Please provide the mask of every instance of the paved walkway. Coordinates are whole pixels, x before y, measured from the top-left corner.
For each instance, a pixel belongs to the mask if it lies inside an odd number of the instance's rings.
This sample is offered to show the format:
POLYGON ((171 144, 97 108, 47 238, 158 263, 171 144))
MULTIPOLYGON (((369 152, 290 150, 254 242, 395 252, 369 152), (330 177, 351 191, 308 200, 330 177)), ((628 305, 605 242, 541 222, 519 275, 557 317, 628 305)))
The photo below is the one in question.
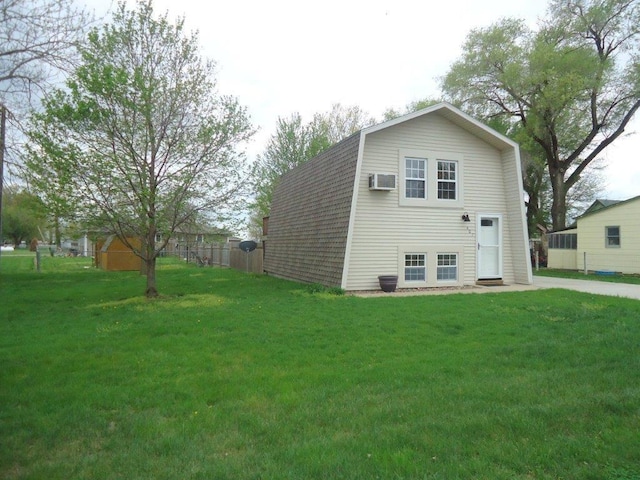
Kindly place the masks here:
POLYGON ((587 293, 625 297, 640 300, 640 285, 627 284, 586 280, 581 280, 538 276, 534 276, 534 285, 522 285, 518 284, 490 287, 474 286, 458 288, 401 289, 393 293, 385 293, 379 290, 375 291, 350 292, 354 295, 364 297, 388 296, 441 295, 445 294, 466 293, 470 294, 527 291, 548 288, 560 288, 579 291, 587 293))
POLYGON ((640 285, 586 280, 582 280, 561 278, 538 276, 534 276, 534 286, 541 288, 561 288, 589 293, 605 295, 625 297, 640 300, 640 285))

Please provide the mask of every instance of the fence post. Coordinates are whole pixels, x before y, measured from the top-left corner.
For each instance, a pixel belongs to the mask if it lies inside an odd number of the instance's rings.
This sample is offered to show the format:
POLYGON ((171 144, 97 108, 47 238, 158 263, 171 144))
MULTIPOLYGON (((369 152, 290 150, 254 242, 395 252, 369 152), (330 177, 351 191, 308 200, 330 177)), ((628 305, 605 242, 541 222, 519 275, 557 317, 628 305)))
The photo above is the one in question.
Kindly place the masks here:
POLYGON ((583 262, 584 275, 586 275, 588 274, 587 261, 587 251, 583 252, 583 262))

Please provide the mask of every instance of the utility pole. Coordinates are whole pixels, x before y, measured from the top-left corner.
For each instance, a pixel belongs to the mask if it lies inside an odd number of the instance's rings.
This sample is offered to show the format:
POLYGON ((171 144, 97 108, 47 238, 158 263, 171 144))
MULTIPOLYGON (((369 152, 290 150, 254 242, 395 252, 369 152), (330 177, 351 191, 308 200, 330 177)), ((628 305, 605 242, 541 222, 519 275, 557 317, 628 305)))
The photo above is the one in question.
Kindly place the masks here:
MULTIPOLYGON (((3 195, 4 173, 4 158, 6 134, 6 120, 7 112, 6 108, 4 104, 0 104, 0 240, 2 240, 1 245, 2 247, 4 244, 4 239, 2 225, 2 199, 3 195)), ((0 258, 1 256, 1 247, 0 249, 0 258)))

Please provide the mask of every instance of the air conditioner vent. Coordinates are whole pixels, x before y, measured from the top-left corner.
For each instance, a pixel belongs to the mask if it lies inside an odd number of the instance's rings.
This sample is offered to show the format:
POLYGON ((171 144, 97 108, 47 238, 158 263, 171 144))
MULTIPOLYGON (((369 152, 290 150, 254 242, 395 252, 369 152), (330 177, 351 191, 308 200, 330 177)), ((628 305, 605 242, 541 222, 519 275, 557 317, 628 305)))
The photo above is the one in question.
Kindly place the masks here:
POLYGON ((396 189, 396 175, 392 174, 383 174, 378 173, 374 174, 369 174, 369 190, 378 190, 387 191, 396 189))

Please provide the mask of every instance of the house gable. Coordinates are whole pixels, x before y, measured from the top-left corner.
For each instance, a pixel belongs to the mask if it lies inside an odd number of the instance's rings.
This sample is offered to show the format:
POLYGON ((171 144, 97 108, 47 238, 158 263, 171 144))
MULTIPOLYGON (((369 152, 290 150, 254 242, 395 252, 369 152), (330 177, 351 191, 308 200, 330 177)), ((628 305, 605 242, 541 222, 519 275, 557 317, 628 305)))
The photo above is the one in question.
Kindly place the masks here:
POLYGON ((476 213, 492 214, 501 219, 505 261, 502 276, 510 282, 531 283, 520 175, 519 154, 515 143, 472 119, 448 104, 440 105, 363 130, 348 250, 343 287, 349 290, 377 288, 376 279, 378 275, 399 274, 401 286, 435 286, 471 284, 476 281, 476 213), (407 156, 427 158, 429 198, 421 202, 403 202, 403 159, 407 156), (437 197, 436 166, 440 159, 455 161, 458 168, 457 180, 459 189, 454 200, 443 200, 437 197), (427 277, 422 284, 402 282, 403 264, 406 254, 419 253, 427 263, 427 277), (398 188, 389 193, 368 190, 367 178, 372 172, 388 172, 398 176, 398 188), (440 282, 436 274, 438 263, 454 254, 459 267, 459 274, 455 282, 440 282), (461 216, 470 213, 470 223, 462 222, 461 216))

